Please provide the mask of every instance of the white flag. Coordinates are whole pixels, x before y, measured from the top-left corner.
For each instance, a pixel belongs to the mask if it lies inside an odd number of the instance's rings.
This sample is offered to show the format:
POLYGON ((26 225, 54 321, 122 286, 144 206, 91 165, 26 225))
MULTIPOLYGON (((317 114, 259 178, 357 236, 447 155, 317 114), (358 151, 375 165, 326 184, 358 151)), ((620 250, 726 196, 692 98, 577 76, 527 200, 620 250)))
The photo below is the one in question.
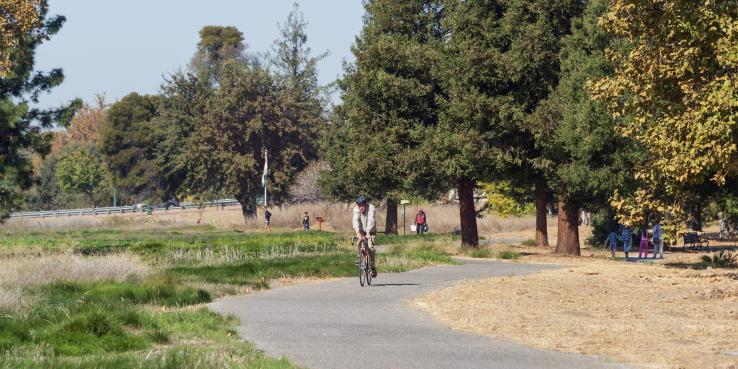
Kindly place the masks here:
POLYGON ((266 152, 265 155, 265 159, 263 173, 261 181, 263 187, 264 186, 265 186, 267 178, 268 170, 268 162, 266 152))

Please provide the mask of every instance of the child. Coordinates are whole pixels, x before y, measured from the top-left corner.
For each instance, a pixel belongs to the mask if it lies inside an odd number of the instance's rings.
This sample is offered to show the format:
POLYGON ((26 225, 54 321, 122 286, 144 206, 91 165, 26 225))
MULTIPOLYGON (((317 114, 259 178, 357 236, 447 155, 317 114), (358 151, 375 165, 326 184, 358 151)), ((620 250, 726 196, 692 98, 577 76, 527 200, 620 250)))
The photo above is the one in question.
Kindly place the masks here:
POLYGON ((266 232, 270 232, 270 222, 272 214, 271 213, 267 207, 265 205, 264 210, 265 226, 264 231, 266 232))
POLYGON ((643 232, 642 230, 641 235, 639 247, 639 258, 645 257, 646 259, 648 256, 648 248, 649 244, 648 231, 646 226, 644 224, 643 232))
POLYGON ((308 230, 309 230, 310 219, 307 211, 304 213, 303 222, 303 229, 307 231, 308 230))
POLYGON ((618 239, 617 235, 613 230, 608 236, 606 242, 610 247, 613 259, 614 257, 615 259, 615 254, 617 246, 618 239))

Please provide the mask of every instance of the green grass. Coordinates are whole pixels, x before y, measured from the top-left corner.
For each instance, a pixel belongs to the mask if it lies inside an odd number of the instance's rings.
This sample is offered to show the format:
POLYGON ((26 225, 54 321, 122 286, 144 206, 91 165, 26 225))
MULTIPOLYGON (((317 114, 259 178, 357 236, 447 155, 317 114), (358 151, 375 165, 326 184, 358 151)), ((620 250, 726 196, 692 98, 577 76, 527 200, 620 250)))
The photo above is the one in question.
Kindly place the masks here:
POLYGON ((520 257, 519 253, 512 251, 503 251, 498 254, 498 258, 506 260, 516 260, 520 257))
POLYGON ((475 258, 489 258, 493 255, 492 254, 491 250, 488 248, 474 248, 469 251, 469 256, 475 258))
MULTIPOLYGON (((123 281, 98 281, 60 282, 26 288, 25 294, 33 303, 23 308, 0 310, 0 368, 96 368, 107 369, 130 368, 293 368, 289 361, 267 358, 238 337, 234 329, 236 321, 193 306, 211 301, 214 291, 209 286, 245 286, 267 289, 271 280, 283 277, 352 277, 356 275, 355 252, 347 238, 329 232, 250 233, 201 227, 169 230, 129 231, 93 230, 47 233, 26 233, 4 234, 0 238, 0 254, 6 257, 31 257, 36 254, 73 253, 95 257, 108 254, 124 253, 137 255, 150 266, 151 272, 144 277, 123 281)), ((395 237, 380 236, 377 243, 392 245, 387 253, 379 254, 377 264, 380 273, 405 271, 429 265, 454 263, 442 249, 422 242, 452 240, 452 236, 427 234, 420 236, 395 237)))
POLYGON ((338 277, 355 275, 354 254, 348 253, 339 254, 277 258, 269 259, 256 259, 244 262, 215 265, 198 265, 176 266, 166 270, 166 275, 170 278, 186 282, 222 283, 240 285, 246 285, 257 288, 267 288, 269 280, 285 277, 338 277))
POLYGON ((235 251, 239 252, 245 256, 256 257, 267 254, 282 253, 294 251, 305 252, 318 252, 337 247, 339 237, 333 233, 316 231, 307 233, 305 232, 245 233, 232 230, 216 230, 206 227, 192 229, 172 230, 121 231, 117 230, 91 230, 45 233, 16 233, 4 234, 0 239, 0 253, 47 252, 73 252, 79 254, 92 256, 124 252, 132 252, 157 262, 175 253, 207 250, 215 256, 235 251))
POLYGON ((412 242, 443 241, 452 241, 459 240, 461 237, 448 234, 441 234, 427 233, 419 235, 413 234, 409 234, 404 236, 400 235, 387 235, 383 233, 376 234, 375 243, 381 245, 407 244, 412 242))

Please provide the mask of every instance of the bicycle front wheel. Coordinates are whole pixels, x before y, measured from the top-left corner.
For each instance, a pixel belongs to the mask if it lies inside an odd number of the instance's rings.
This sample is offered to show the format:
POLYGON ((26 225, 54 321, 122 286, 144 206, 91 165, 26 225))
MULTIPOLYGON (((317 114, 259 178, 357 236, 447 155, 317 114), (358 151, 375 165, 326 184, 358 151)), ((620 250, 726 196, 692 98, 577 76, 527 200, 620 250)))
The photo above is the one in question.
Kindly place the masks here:
POLYGON ((364 287, 365 283, 365 275, 366 277, 365 270, 365 260, 363 256, 360 258, 359 269, 358 267, 360 286, 364 287))
POLYGON ((370 264, 369 255, 364 255, 365 260, 364 262, 365 266, 364 270, 366 282, 369 285, 371 285, 372 276, 372 272, 370 264))

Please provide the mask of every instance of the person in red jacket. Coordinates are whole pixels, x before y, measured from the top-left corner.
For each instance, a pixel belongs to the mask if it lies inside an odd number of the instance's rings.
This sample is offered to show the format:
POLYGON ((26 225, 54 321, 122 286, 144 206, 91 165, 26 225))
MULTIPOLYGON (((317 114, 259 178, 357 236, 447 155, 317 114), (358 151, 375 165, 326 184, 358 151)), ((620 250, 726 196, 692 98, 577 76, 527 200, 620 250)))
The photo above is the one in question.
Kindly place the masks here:
POLYGON ((417 212, 415 220, 416 228, 416 234, 423 234, 426 230, 427 224, 426 226, 427 219, 426 221, 426 216, 423 210, 421 209, 417 212))

